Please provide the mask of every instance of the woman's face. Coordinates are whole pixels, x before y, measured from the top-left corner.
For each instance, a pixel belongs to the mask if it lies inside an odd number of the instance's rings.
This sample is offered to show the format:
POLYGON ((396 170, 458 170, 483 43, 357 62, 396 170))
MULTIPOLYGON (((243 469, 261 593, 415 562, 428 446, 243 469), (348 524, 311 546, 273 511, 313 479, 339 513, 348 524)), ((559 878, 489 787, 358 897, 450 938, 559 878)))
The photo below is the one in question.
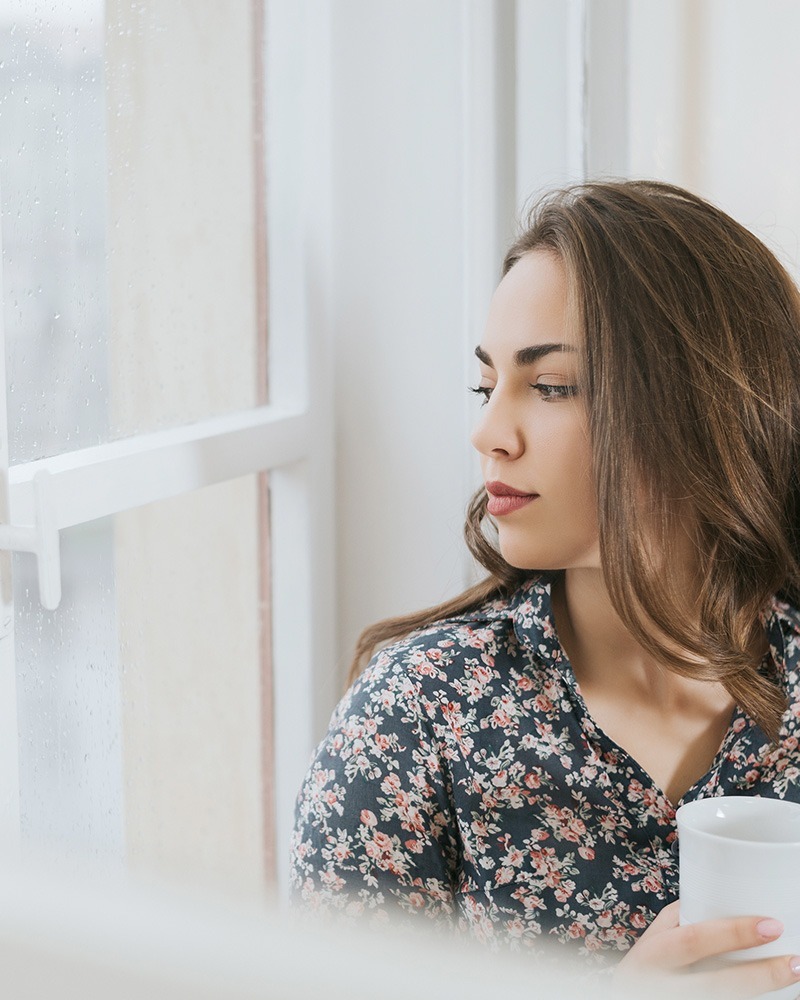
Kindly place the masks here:
POLYGON ((550 570, 600 566, 596 503, 594 494, 587 408, 577 380, 582 337, 568 317, 566 274, 559 257, 541 249, 523 256, 501 281, 492 300, 486 330, 476 354, 480 362, 481 378, 476 390, 485 396, 485 404, 471 441, 481 455, 482 471, 489 495, 489 511, 498 526, 501 555, 516 568, 550 570))

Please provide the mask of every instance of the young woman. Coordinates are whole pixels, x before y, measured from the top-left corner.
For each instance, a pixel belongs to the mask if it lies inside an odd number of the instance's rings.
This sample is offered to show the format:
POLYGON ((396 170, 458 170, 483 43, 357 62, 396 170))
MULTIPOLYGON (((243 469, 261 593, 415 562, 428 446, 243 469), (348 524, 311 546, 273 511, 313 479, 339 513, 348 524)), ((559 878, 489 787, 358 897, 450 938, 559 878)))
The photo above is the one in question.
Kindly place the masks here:
POLYGON ((800 980, 800 958, 789 956, 708 972, 699 960, 774 940, 782 929, 765 914, 679 928, 675 810, 681 802, 725 793, 800 799, 800 512, 800 297, 782 266, 758 239, 715 207, 682 189, 654 181, 585 184, 545 198, 508 254, 477 355, 482 416, 473 437, 486 483, 469 505, 466 540, 490 576, 451 603, 369 628, 361 640, 350 689, 337 708, 301 789, 293 845, 293 892, 303 905, 365 917, 414 912, 468 931, 489 944, 531 949, 546 939, 570 944, 597 960, 622 960, 619 972, 683 970, 686 985, 729 997, 751 996, 800 980), (364 655, 390 640, 361 674, 364 655))

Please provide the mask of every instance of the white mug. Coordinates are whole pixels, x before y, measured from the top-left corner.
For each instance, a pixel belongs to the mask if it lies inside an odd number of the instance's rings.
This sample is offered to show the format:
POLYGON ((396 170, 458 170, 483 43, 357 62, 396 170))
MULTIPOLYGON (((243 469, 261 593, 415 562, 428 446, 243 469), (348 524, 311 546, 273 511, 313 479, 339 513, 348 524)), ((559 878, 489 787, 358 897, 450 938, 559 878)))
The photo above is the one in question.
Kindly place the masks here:
MULTIPOLYGON (((684 925, 712 919, 745 915, 756 915, 781 920, 785 932, 776 940, 757 947, 729 953, 724 959, 734 962, 785 954, 800 955, 800 804, 774 799, 751 796, 725 796, 698 800, 683 805, 677 811, 680 869, 680 923, 684 925)), ((762 995, 767 1000, 795 1000, 800 994, 800 983, 762 995)))

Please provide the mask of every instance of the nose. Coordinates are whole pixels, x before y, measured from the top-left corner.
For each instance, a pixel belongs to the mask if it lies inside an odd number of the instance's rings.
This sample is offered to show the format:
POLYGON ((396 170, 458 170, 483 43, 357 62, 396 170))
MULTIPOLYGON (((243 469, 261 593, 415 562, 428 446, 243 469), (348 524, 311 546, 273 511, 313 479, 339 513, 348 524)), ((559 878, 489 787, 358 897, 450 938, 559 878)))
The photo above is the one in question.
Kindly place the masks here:
POLYGON ((524 451, 523 435, 510 400, 505 398, 495 389, 490 398, 481 411, 481 415, 471 435, 471 441, 476 450, 485 456, 502 460, 512 460, 520 457, 524 451))

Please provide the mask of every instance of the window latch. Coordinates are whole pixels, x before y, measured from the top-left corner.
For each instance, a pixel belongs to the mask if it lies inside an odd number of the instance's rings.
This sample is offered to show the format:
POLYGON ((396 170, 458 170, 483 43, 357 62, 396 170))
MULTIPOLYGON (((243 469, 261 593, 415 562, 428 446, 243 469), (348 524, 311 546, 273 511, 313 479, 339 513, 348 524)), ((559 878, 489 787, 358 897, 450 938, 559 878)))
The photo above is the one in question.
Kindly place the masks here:
POLYGON ((35 523, 31 526, 23 525, 0 525, 0 551, 28 552, 36 554, 40 601, 45 610, 55 610, 61 601, 61 577, 59 532, 51 483, 51 474, 45 470, 39 470, 33 478, 34 516, 35 523))

